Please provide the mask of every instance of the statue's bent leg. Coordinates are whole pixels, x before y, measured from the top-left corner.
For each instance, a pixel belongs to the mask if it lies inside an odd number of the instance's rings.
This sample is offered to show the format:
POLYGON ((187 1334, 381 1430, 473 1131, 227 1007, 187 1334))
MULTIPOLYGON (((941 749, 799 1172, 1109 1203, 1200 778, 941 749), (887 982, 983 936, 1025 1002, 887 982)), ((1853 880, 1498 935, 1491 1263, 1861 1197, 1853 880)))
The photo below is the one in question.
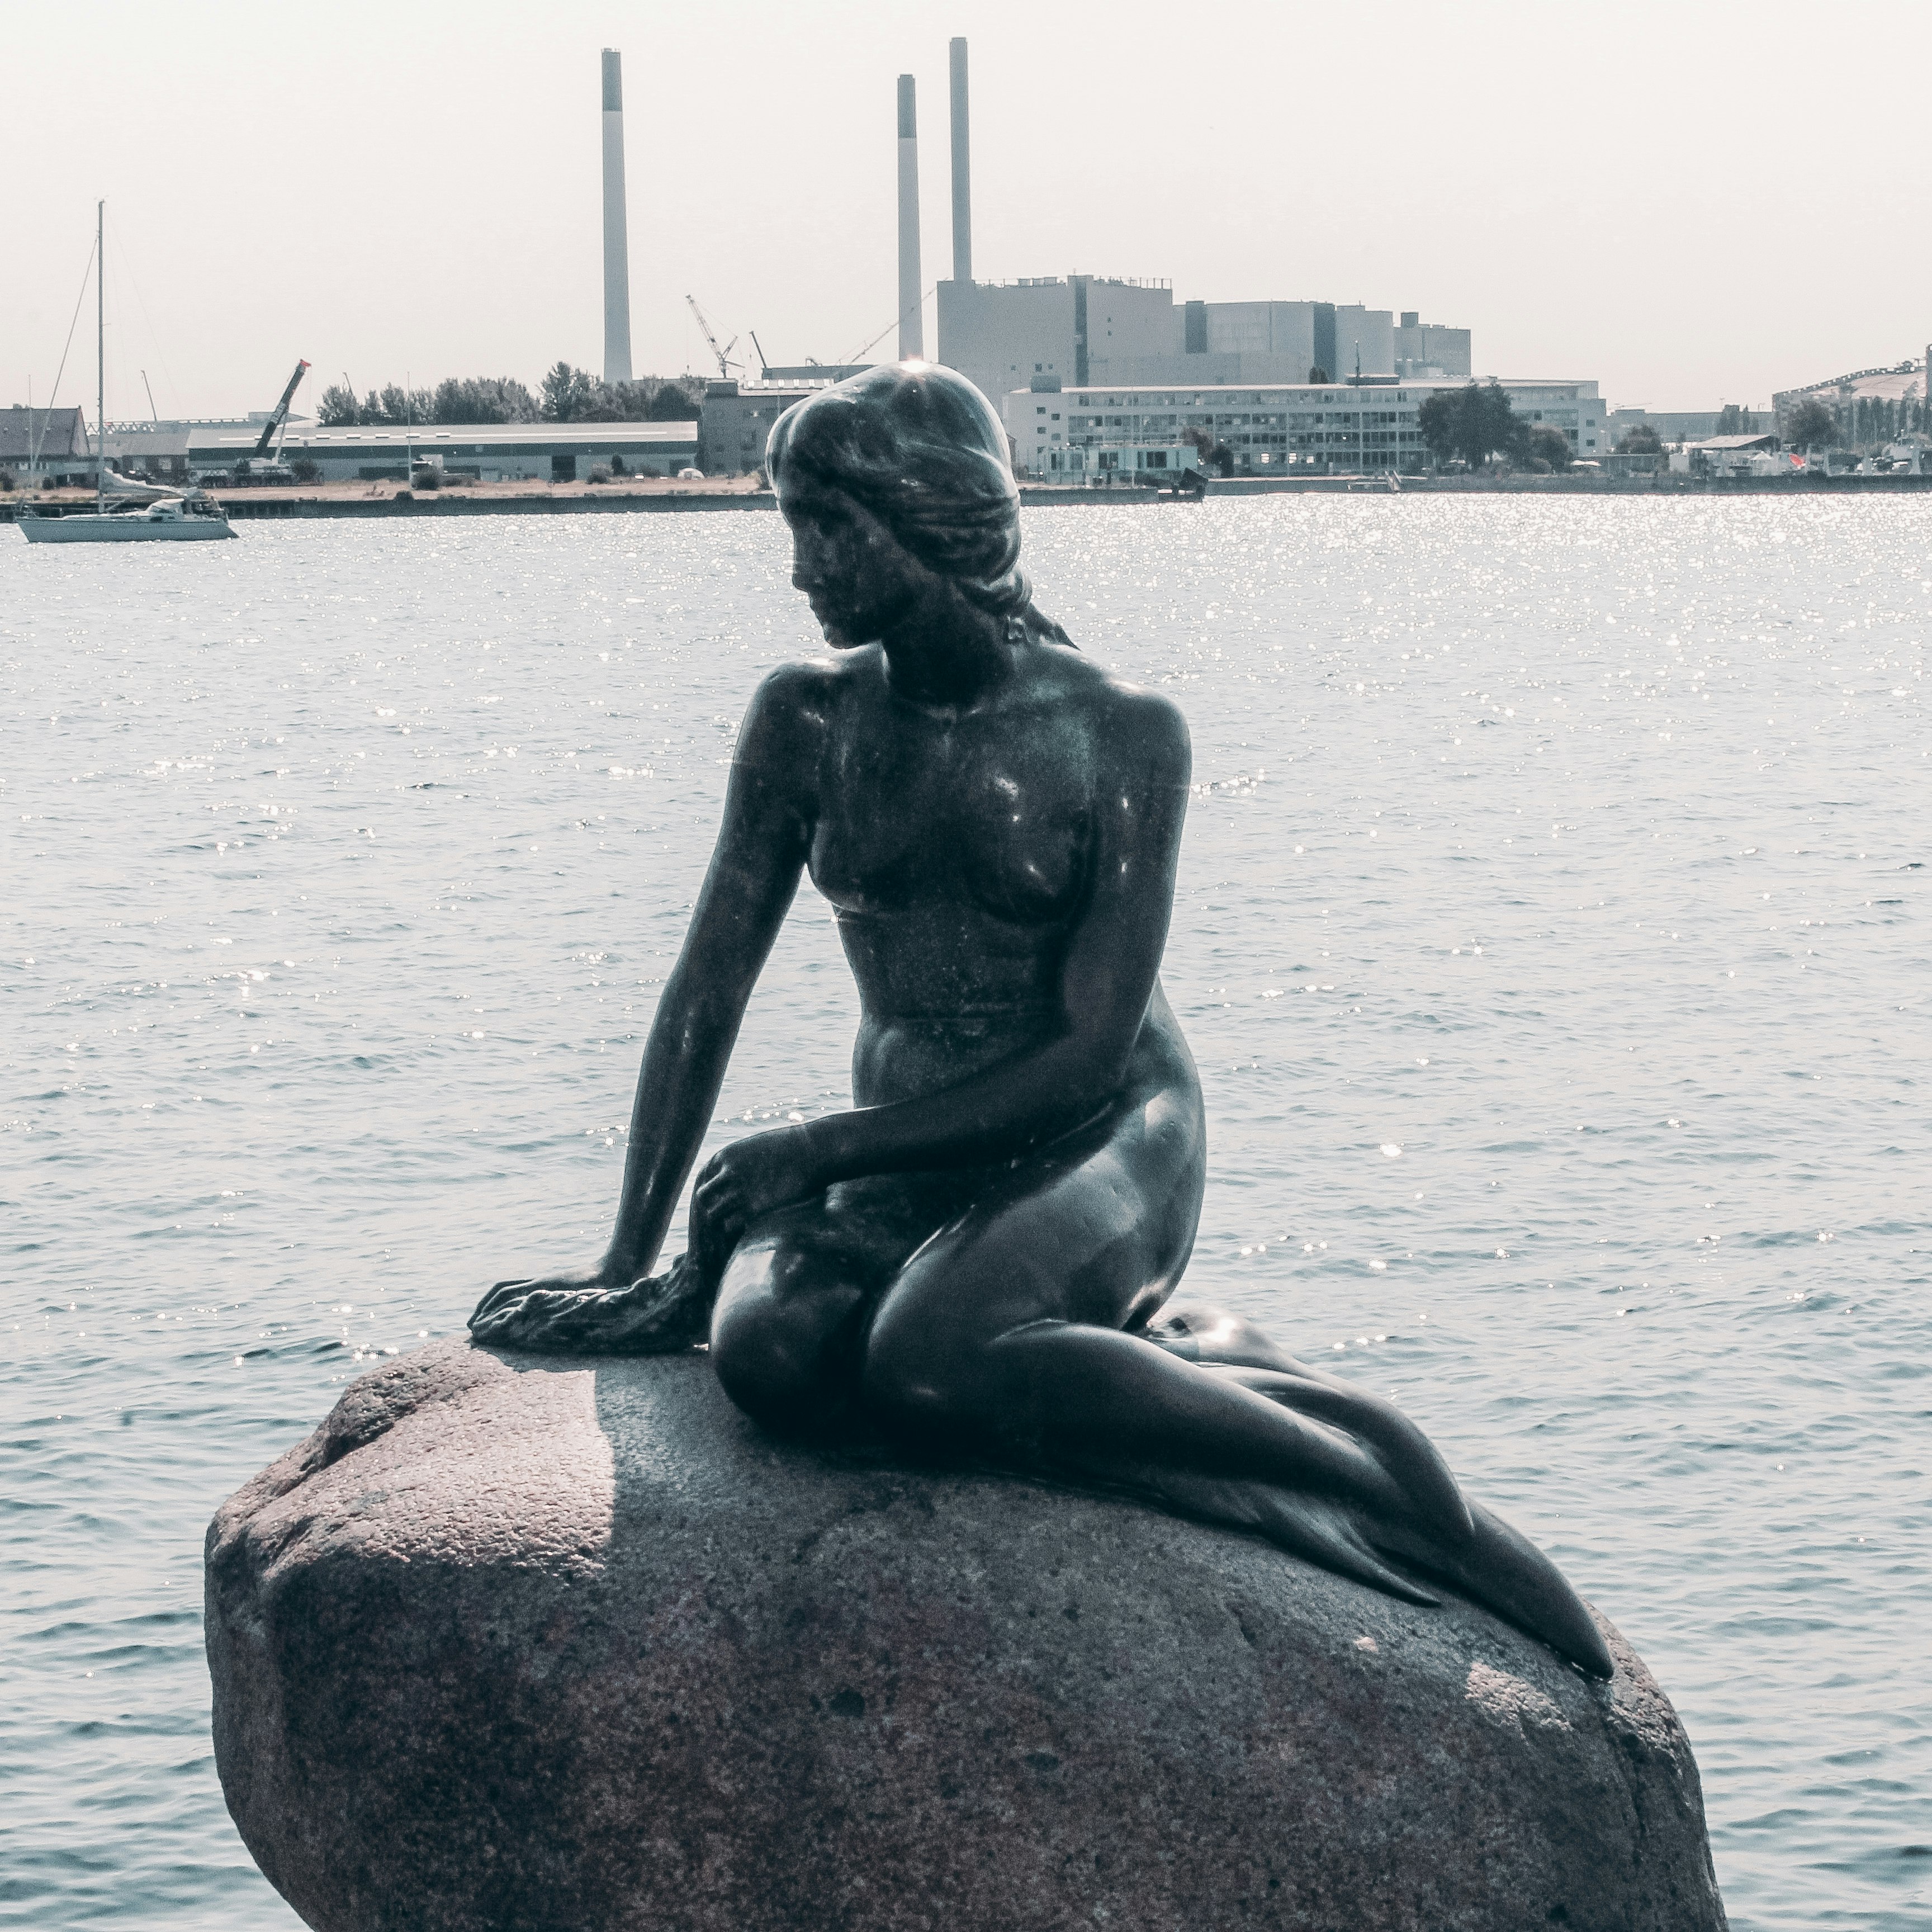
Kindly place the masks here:
POLYGON ((825 1197, 766 1216, 747 1231, 725 1264, 711 1321, 711 1356, 720 1382, 739 1407, 769 1427, 785 1431, 835 1430, 850 1416, 856 1398, 866 1323, 880 1297, 908 1258, 959 1208, 961 1194, 956 1177, 880 1176, 833 1187, 825 1197))
POLYGON ((1232 1363, 1194 1362, 1142 1333, 1184 1264, 1192 1220, 1177 1240, 1172 1198, 1196 1184, 1172 1148, 1148 1144, 1144 1110, 1126 1106, 1096 1133, 1023 1160, 910 1257, 880 1300, 865 1348, 861 1387, 866 1406, 881 1420, 932 1444, 988 1450, 1130 1486, 1183 1513, 1255 1530, 1296 1553, 1412 1601, 1433 1600, 1406 1567, 1454 1582, 1599 1675, 1609 1660, 1587 1612, 1548 1558, 1486 1512, 1474 1514, 1435 1448, 1392 1405, 1288 1356, 1260 1334, 1222 1337, 1232 1363))
POLYGON ((883 1418, 936 1442, 1005 1448, 1099 1467, 1172 1466, 1215 1477, 1245 1477, 1346 1498, 1381 1514, 1450 1519, 1432 1527, 1466 1533, 1468 1520, 1451 1484, 1410 1494, 1374 1448, 1340 1427, 1189 1363, 1132 1332, 1164 1298, 1186 1262, 1201 1193, 1201 1146, 1173 1103, 1185 1097, 1162 1090, 1127 1094, 1100 1122, 1002 1169, 963 1215, 936 1234, 901 1270, 874 1317, 863 1366, 865 1396, 883 1418))

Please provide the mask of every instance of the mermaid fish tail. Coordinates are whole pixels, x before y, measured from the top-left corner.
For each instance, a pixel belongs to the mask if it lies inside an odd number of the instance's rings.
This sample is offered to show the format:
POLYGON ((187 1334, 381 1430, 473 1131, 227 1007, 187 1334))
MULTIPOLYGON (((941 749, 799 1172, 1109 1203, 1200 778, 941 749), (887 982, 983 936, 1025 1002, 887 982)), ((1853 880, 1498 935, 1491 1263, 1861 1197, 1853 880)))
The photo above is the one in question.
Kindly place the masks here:
POLYGON ((1452 1585, 1502 1618, 1530 1633, 1592 1677, 1606 1680, 1614 1673, 1614 1659, 1589 1610, 1553 1562, 1519 1531, 1480 1504, 1470 1504, 1476 1534, 1467 1545, 1453 1550, 1376 1526, 1375 1544, 1384 1554, 1452 1585))
POLYGON ((1254 1480, 1148 1469, 1134 1486, 1187 1515, 1249 1526, 1286 1550, 1411 1603, 1434 1604, 1420 1579, 1446 1583, 1532 1635, 1593 1678, 1610 1678, 1614 1662, 1592 1614, 1556 1564, 1526 1537, 1488 1509, 1465 1498, 1439 1454, 1417 1426, 1386 1401, 1292 1357, 1255 1324, 1220 1311, 1186 1308, 1170 1311, 1143 1331, 1148 1339, 1210 1371, 1226 1375, 1353 1441, 1396 1485, 1406 1506, 1393 1514, 1346 1497, 1292 1490, 1254 1480))

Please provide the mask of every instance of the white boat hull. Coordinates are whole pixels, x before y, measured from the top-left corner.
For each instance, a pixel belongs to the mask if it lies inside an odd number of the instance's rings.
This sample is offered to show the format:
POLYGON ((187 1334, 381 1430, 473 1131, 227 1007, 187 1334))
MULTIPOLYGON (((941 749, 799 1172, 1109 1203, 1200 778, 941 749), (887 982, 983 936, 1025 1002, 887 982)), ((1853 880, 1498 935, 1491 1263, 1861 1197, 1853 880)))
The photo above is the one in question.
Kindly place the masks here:
POLYGON ((224 517, 200 515, 160 515, 151 510, 115 514, 80 514, 57 517, 30 516, 21 518, 19 525, 28 542, 185 542, 218 540, 236 536, 224 517))

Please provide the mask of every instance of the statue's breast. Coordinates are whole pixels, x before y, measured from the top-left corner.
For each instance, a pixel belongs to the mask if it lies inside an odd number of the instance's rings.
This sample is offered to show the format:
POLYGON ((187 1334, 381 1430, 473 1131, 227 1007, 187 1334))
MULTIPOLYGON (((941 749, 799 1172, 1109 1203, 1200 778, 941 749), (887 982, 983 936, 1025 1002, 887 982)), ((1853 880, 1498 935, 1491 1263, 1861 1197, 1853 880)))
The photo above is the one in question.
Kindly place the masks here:
POLYGON ((1028 927, 1058 923, 1072 915, 1085 890, 1090 838, 1090 758, 1064 731, 1046 732, 1021 721, 976 720, 970 728, 930 729, 884 742, 860 740, 839 749, 823 783, 810 868, 818 888, 842 910, 856 914, 887 914, 951 902, 1028 927))

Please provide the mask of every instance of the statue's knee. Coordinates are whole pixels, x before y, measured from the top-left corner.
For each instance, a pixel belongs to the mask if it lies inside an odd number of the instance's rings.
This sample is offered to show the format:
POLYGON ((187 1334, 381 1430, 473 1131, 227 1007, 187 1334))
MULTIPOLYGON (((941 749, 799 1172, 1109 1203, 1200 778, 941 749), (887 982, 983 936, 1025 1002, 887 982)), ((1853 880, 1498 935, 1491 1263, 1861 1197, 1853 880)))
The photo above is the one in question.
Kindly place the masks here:
POLYGON ((809 1303, 790 1306, 761 1296, 721 1306, 713 1324, 711 1346, 712 1361, 719 1381, 736 1404, 758 1420, 776 1427, 801 1427, 822 1423, 844 1406, 832 1334, 824 1310, 809 1303))
POLYGON ((920 1432, 941 1432, 958 1425, 966 1417, 956 1372, 957 1367, 927 1342, 886 1333, 875 1334, 866 1352, 862 1372, 862 1388, 868 1409, 884 1420, 920 1432))

